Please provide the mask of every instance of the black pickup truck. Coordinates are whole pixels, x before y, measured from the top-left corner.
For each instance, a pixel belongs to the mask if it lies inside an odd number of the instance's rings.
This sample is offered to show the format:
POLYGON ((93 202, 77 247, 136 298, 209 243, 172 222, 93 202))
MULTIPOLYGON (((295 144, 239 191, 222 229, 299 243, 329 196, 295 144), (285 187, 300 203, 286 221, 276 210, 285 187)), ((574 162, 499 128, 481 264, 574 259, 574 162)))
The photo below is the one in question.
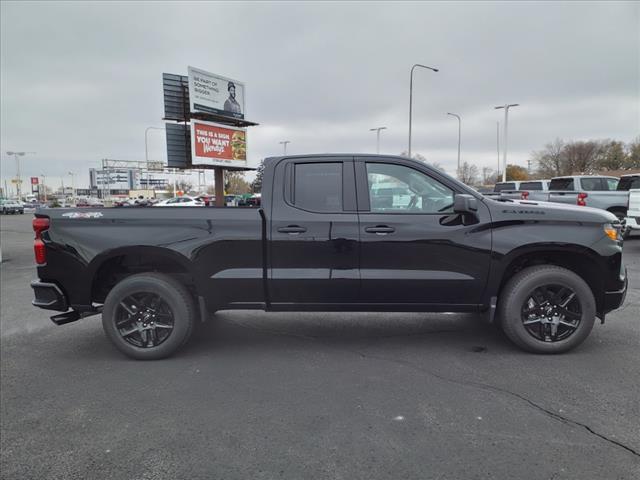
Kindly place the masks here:
POLYGON ((596 318, 622 305, 627 289, 626 271, 622 263, 621 227, 613 213, 590 208, 520 201, 488 199, 444 173, 407 158, 353 154, 282 157, 265 159, 261 208, 50 209, 37 211, 33 221, 38 279, 32 283, 37 307, 65 312, 51 318, 58 325, 101 312, 104 331, 118 349, 136 359, 155 359, 169 356, 187 341, 195 323, 222 309, 262 309, 270 311, 374 311, 485 312, 480 316, 499 323, 509 338, 522 349, 538 353, 560 353, 577 346, 589 335, 596 318))

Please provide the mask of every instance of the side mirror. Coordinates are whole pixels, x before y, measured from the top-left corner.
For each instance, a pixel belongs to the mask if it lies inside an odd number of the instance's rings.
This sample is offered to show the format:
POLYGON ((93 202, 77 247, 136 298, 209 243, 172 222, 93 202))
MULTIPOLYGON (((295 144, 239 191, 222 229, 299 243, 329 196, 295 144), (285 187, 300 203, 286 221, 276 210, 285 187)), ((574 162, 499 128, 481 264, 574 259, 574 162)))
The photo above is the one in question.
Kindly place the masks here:
POLYGON ((459 213, 473 213, 477 212, 478 208, 477 203, 477 199, 469 194, 456 194, 454 198, 454 212, 459 213))

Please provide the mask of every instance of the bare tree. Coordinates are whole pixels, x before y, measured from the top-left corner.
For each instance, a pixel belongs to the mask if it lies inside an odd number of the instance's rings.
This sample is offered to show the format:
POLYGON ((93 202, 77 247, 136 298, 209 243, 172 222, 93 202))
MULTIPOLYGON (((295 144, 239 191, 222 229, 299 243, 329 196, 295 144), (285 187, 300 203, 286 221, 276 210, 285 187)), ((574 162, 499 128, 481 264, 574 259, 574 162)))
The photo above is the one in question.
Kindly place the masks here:
MULTIPOLYGON (((411 158, 415 160, 419 161, 431 166, 432 167, 443 172, 445 172, 445 170, 443 166, 438 162, 429 162, 426 157, 425 157, 419 153, 414 153, 411 158)), ((408 152, 404 151, 400 153, 400 156, 408 157, 408 152)))
POLYGON ((473 185, 477 184, 478 178, 478 167, 475 165, 470 165, 466 160, 461 166, 458 172, 458 179, 462 182, 468 185, 473 185))
POLYGON ((553 177, 571 173, 572 172, 567 170, 568 166, 563 153, 565 146, 564 140, 557 138, 552 142, 546 144, 543 150, 532 152, 533 160, 538 166, 538 171, 541 176, 546 177, 553 177))
POLYGON ((586 174, 594 173, 597 167, 596 160, 601 147, 599 143, 595 141, 576 141, 568 144, 564 147, 563 152, 569 169, 569 173, 586 174))
POLYGON ((638 136, 632 142, 627 145, 627 156, 625 166, 628 169, 636 169, 640 168, 640 136, 638 136))
POLYGON ((249 183, 245 179, 243 173, 234 171, 226 171, 224 184, 225 188, 225 192, 231 194, 242 194, 249 193, 251 189, 249 183))
POLYGON ((627 155, 624 148, 624 143, 620 141, 610 140, 605 140, 600 143, 600 147, 595 160, 597 170, 621 170, 626 168, 627 160, 627 155))

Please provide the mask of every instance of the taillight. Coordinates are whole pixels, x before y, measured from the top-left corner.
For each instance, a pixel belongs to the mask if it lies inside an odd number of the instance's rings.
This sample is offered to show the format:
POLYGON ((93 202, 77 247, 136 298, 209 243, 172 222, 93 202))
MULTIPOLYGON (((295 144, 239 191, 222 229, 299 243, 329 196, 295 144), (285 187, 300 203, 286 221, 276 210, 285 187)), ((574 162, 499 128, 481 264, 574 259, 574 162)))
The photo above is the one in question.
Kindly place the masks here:
POLYGON ((528 191, 525 191, 521 192, 521 199, 524 200, 528 200, 529 194, 529 192, 528 191))
POLYGON ((586 206, 586 199, 588 196, 588 194, 583 192, 577 194, 577 205, 580 206, 586 206))
POLYGON ((32 225, 35 233, 34 246, 35 261, 38 265, 42 265, 46 264, 46 248, 44 243, 42 239, 42 232, 46 231, 49 227, 50 223, 50 219, 45 217, 37 217, 33 219, 32 225))

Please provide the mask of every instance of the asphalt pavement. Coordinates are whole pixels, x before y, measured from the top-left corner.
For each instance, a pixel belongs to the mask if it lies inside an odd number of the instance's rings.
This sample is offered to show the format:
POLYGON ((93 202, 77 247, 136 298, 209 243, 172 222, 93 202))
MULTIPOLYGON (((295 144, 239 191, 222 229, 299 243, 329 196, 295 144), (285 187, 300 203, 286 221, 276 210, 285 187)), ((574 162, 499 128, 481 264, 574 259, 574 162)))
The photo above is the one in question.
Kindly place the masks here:
POLYGON ((640 479, 640 238, 625 242, 625 261, 629 269, 630 287, 624 307, 608 316, 605 325, 597 324, 587 342, 572 352, 555 357, 522 353, 477 315, 418 314, 267 313, 251 311, 220 312, 198 331, 188 346, 171 359, 153 362, 127 360, 106 340, 98 316, 60 327, 50 322, 46 311, 32 307, 29 282, 34 276, 30 215, 0 217, 1 230, 0 303, 0 476, 4 479, 575 479, 640 479))

